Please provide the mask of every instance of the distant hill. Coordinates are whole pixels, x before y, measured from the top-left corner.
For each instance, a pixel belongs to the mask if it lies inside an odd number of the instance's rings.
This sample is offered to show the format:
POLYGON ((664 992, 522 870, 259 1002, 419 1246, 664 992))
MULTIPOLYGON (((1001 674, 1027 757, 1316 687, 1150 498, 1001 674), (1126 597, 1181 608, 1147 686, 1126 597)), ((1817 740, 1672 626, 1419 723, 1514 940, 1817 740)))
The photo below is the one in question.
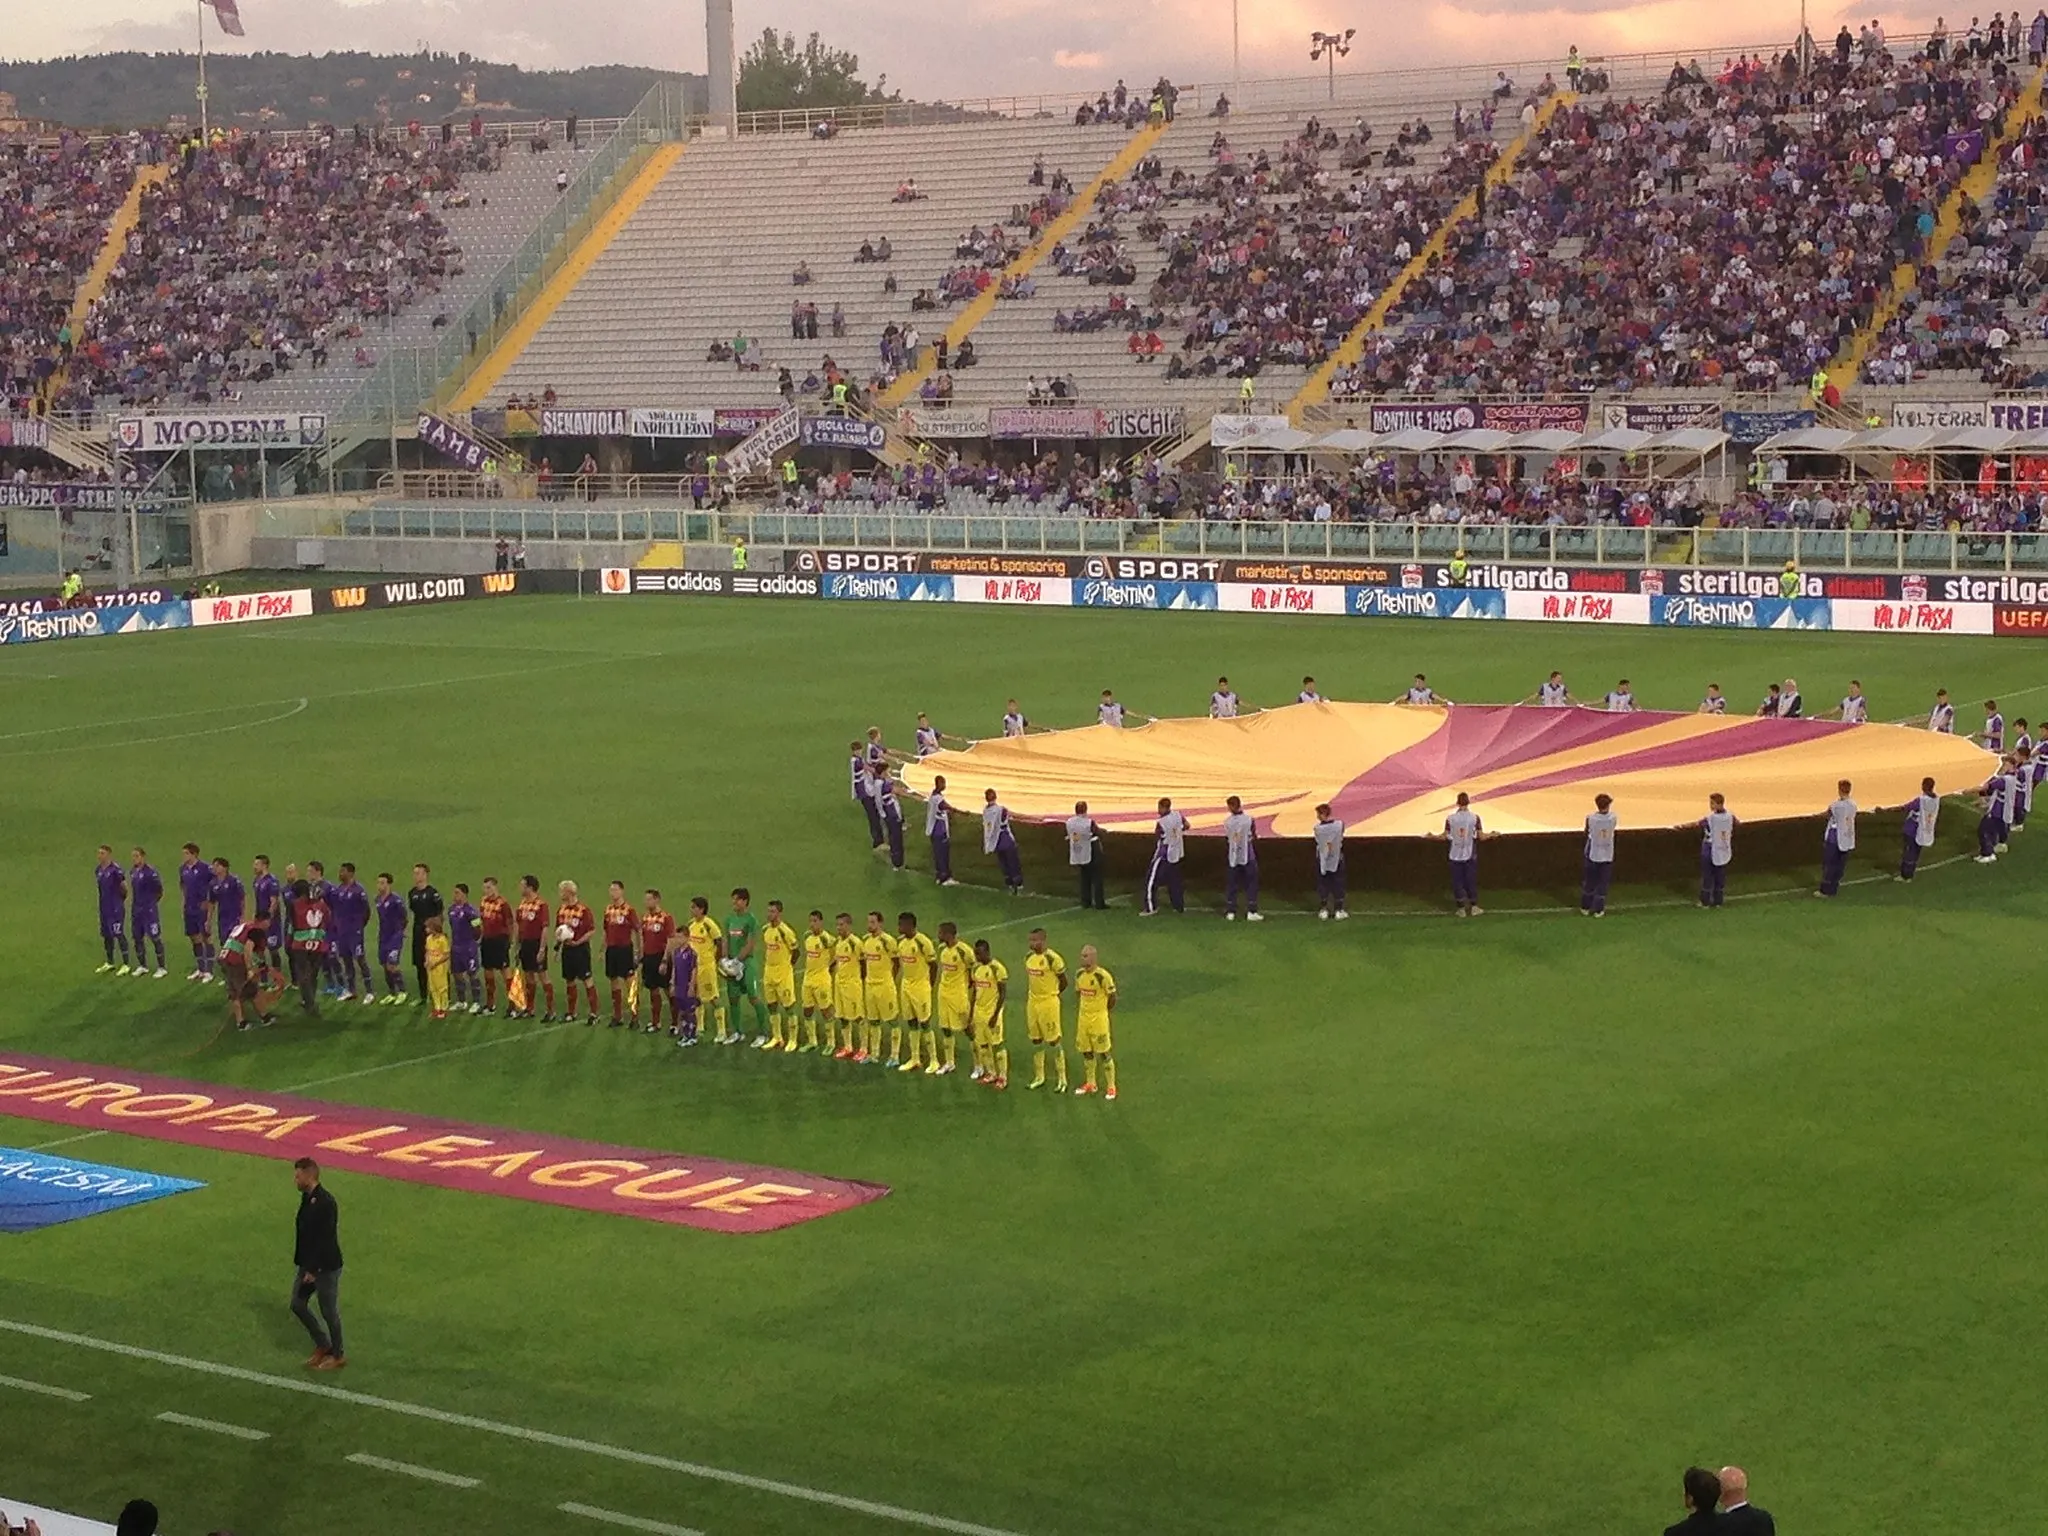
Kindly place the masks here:
MULTIPOLYGON (((305 56, 265 53, 208 55, 209 108, 214 123, 296 128, 318 123, 433 122, 480 112, 487 120, 619 116, 629 111, 665 72, 638 66, 599 66, 573 70, 531 71, 456 54, 377 55, 352 52, 305 56)), ((87 129, 123 129, 161 125, 174 117, 196 120, 194 56, 129 52, 25 62, 0 61, 0 92, 14 96, 21 116, 87 129)), ((704 76, 683 76, 692 111, 703 111, 709 94, 704 76)))

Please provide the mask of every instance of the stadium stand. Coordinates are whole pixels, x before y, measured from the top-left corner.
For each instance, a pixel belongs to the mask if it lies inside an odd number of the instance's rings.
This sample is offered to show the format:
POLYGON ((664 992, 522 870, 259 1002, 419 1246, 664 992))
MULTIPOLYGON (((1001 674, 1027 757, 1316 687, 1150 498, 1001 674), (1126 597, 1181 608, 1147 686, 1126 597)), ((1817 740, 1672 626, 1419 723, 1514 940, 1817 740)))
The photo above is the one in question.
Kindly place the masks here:
POLYGON ((234 401, 271 408, 340 412, 360 386, 362 372, 385 347, 423 341, 475 297, 556 196, 555 180, 574 152, 557 141, 541 152, 528 143, 465 135, 374 137, 343 132, 312 139, 253 136, 207 154, 185 154, 167 182, 143 195, 142 219, 84 327, 60 404, 76 410, 106 403, 177 406, 234 401))
POLYGON ((138 164, 155 153, 155 141, 139 135, 96 140, 67 132, 50 144, 20 144, 0 149, 0 388, 9 409, 24 412, 41 403, 64 366, 75 338, 70 328, 75 296, 105 241, 107 228, 131 188, 138 164))

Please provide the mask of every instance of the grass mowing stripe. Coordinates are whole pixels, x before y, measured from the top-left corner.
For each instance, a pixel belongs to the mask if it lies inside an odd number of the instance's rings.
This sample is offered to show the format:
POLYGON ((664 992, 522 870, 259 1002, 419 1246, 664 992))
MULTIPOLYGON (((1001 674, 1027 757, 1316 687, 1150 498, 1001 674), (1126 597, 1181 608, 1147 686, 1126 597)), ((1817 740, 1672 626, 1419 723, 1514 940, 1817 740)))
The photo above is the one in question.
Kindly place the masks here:
MULTIPOLYGON (((415 1418, 689 1476, 961 1536, 1019 1536, 1013 1532, 778 1480, 437 1408, 59 1330, 0 1317, 0 1330, 193 1372, 343 1402, 415 1418)), ((161 1419, 253 1438, 267 1438, 267 1434, 164 1413, 161 1419)))
POLYGON ((269 1432, 214 1420, 168 1411, 157 1414, 158 1421, 197 1429, 250 1441, 261 1441, 270 1438, 269 1432))
POLYGON ((60 1387, 0 1374, 0 1386, 47 1396, 75 1403, 81 1403, 91 1400, 91 1394, 67 1388, 60 1387))
POLYGON ((362 1453, 353 1453, 345 1458, 350 1463, 459 1488, 474 1488, 480 1486, 482 1479, 444 1472, 437 1469, 362 1453))
POLYGON ((566 1502, 556 1507, 559 1511, 589 1519, 659 1536, 705 1536, 701 1531, 574 1502, 566 1502))

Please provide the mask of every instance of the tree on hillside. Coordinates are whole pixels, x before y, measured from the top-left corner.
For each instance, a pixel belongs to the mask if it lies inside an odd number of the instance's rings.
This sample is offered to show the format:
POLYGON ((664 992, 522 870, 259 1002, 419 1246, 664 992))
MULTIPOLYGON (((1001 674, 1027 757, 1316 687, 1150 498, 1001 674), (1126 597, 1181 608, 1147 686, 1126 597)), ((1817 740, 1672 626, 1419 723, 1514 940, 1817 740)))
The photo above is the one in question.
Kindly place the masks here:
POLYGON ((814 31, 800 48, 794 35, 767 28, 741 58, 736 89, 740 111, 834 108, 892 99, 886 92, 886 74, 871 86, 858 77, 859 59, 851 52, 825 46, 814 31))

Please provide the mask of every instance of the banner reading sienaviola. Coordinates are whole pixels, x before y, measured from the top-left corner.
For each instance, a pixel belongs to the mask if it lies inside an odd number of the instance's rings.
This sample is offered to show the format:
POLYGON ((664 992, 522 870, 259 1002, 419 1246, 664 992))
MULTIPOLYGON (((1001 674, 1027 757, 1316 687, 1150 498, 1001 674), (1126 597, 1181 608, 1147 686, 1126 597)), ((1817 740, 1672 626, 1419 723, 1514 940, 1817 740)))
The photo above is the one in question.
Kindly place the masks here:
POLYGON ((882 1185, 655 1150, 614 1146, 543 1133, 473 1125, 415 1114, 185 1080, 30 1055, 0 1052, 0 1114, 290 1161, 306 1155, 330 1169, 729 1233, 763 1232, 800 1223, 882 1198, 889 1191, 882 1185))

